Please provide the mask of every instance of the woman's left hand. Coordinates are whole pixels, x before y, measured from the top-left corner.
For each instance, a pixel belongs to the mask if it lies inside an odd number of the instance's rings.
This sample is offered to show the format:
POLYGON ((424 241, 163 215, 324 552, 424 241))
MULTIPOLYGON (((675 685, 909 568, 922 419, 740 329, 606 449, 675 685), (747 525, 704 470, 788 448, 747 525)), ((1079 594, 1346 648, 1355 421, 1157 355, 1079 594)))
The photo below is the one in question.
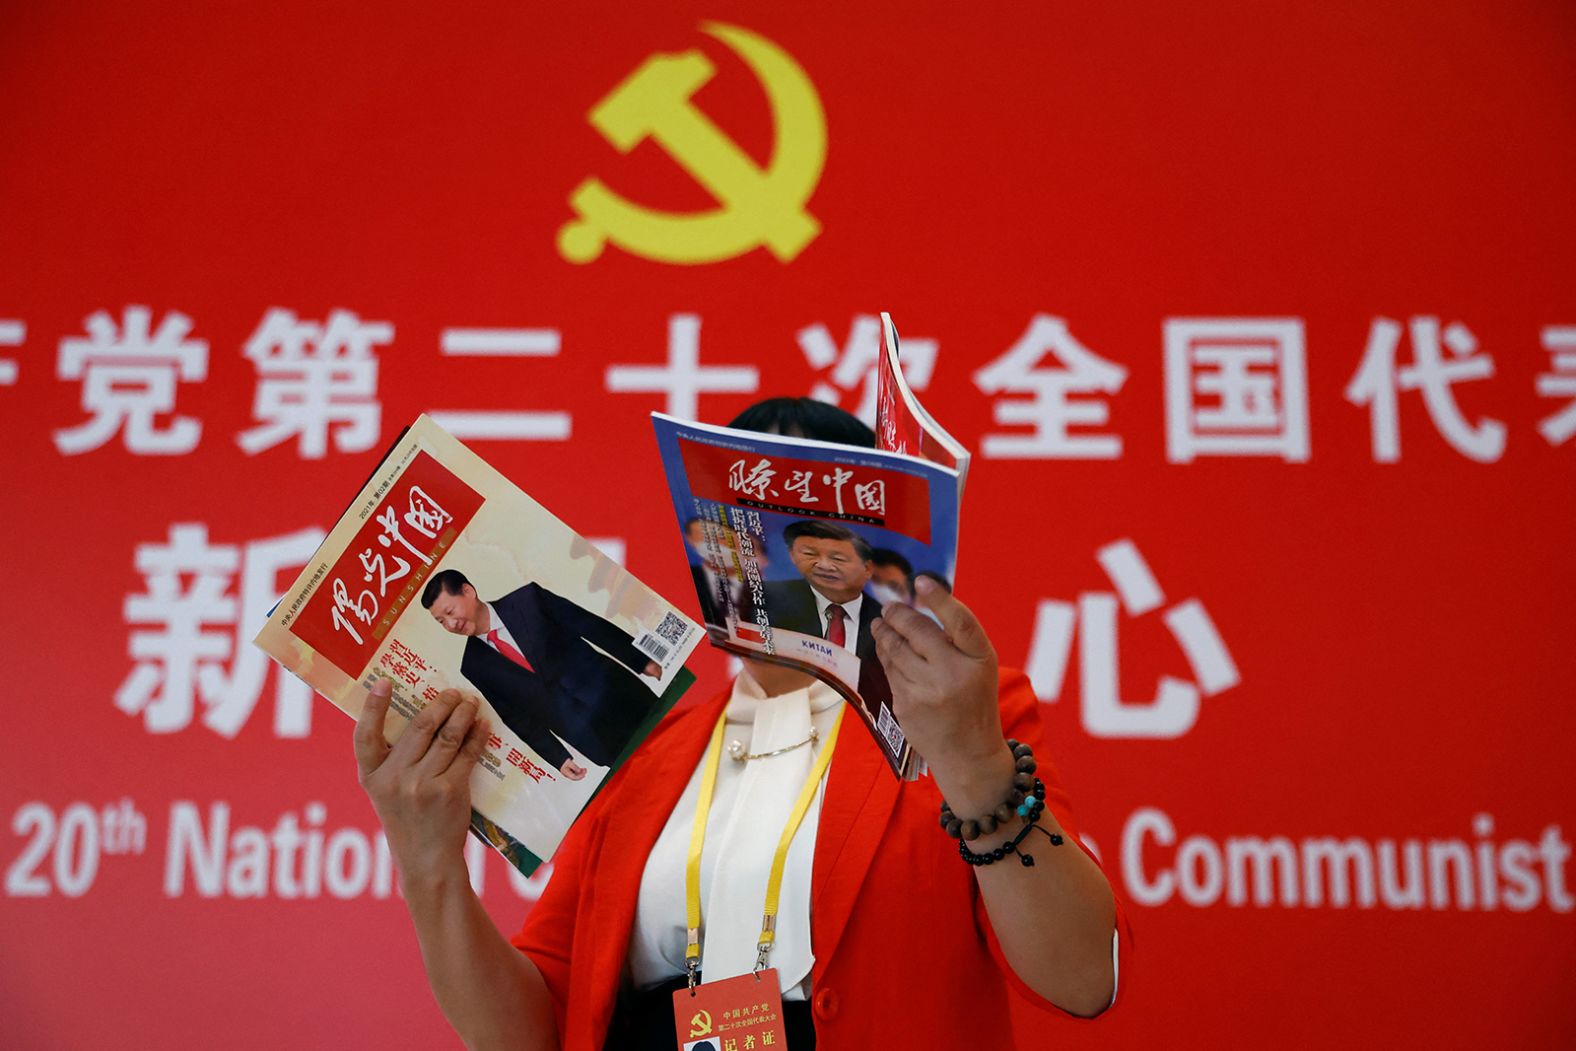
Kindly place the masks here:
POLYGON ((918 611, 893 602, 872 625, 872 635, 892 691, 894 713, 912 747, 926 760, 943 790, 950 783, 1001 764, 1005 755, 998 703, 997 656, 977 618, 962 602, 926 577, 915 582, 918 599, 941 621, 939 625, 918 611))

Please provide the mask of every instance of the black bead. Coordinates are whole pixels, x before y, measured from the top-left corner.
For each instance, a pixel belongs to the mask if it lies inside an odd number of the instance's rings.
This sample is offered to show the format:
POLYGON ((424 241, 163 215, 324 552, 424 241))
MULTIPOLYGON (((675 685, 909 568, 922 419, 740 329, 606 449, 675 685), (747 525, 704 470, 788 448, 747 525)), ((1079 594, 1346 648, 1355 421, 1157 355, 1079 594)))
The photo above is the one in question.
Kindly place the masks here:
POLYGON ((1028 854, 1020 854, 1021 863, 1026 867, 1032 867, 1035 863, 1033 856, 1028 854))
POLYGON ((1063 837, 1057 833, 1053 833, 1049 835, 1051 843, 1056 846, 1062 845, 1063 841, 1063 837))

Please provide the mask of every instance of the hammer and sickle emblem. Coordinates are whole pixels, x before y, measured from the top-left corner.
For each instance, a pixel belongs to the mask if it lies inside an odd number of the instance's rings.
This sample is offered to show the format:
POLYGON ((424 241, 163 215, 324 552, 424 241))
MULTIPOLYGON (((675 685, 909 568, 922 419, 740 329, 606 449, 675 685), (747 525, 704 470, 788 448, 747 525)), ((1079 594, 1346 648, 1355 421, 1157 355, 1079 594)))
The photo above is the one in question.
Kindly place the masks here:
POLYGON ((626 200, 595 177, 584 180, 568 200, 578 217, 562 226, 556 239, 561 256, 579 265, 596 259, 609 241, 636 255, 663 263, 702 264, 730 259, 763 245, 781 262, 791 262, 818 234, 822 226, 805 208, 823 170, 827 148, 825 117, 817 93, 801 67, 775 43, 737 26, 707 21, 700 29, 735 52, 761 82, 773 116, 775 135, 770 161, 763 170, 692 102, 692 95, 714 76, 715 66, 700 50, 652 55, 588 112, 590 123, 622 154, 650 137, 717 200, 718 208, 676 214, 649 209, 626 200))
POLYGON ((712 1030, 712 1023, 710 1013, 700 1009, 690 1020, 690 1030, 689 1037, 694 1038, 709 1035, 712 1030))

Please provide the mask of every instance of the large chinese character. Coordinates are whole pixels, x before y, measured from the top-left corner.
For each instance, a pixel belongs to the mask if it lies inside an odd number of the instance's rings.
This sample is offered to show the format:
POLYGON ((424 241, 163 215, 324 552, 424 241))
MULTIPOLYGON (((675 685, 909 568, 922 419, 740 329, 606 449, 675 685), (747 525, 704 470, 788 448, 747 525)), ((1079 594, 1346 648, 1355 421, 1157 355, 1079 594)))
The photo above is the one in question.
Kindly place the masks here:
POLYGON ((796 470, 790 472, 790 476, 784 487, 787 491, 799 494, 801 504, 809 504, 818 503, 819 499, 813 495, 811 491, 815 473, 811 470, 796 470))
POLYGON ((993 404, 993 419, 1000 425, 1030 425, 1030 433, 985 434, 981 447, 986 458, 1074 458, 1113 459, 1122 456, 1121 437, 1107 434, 1073 433, 1069 428, 1105 425, 1109 415, 1109 405, 1104 398, 1074 398, 1069 395, 1115 394, 1121 389, 1127 374, 1126 368, 1093 353, 1074 338, 1062 318, 1041 314, 1035 316, 1019 340, 1001 356, 973 374, 975 386, 987 395, 1023 395, 1019 398, 996 397, 993 404), (1060 363, 1060 367, 1041 367, 1047 354, 1060 363))
POLYGON ((145 306, 127 306, 120 328, 105 311, 97 311, 84 322, 89 337, 67 337, 60 342, 56 378, 81 381, 81 408, 92 417, 75 427, 55 431, 53 438, 59 451, 70 456, 98 448, 120 433, 126 448, 137 454, 165 455, 187 453, 197 445, 201 434, 200 420, 176 415, 161 427, 157 417, 174 412, 178 381, 203 381, 207 372, 208 348, 206 341, 186 339, 193 325, 187 315, 174 311, 166 313, 155 331, 151 324, 151 311, 145 306))
POLYGON ((1491 356, 1477 353, 1477 339, 1458 321, 1445 327, 1442 335, 1438 317, 1416 316, 1409 320, 1412 364, 1399 367, 1397 352, 1403 332, 1399 322, 1381 317, 1373 320, 1364 358, 1345 391, 1347 401, 1370 408, 1372 454, 1376 462, 1397 462, 1401 457, 1397 391, 1421 391, 1426 409, 1437 430, 1455 450, 1478 462, 1498 461, 1504 450, 1506 426, 1490 417, 1469 424, 1455 401, 1453 384, 1492 377, 1495 365, 1491 356), (1452 354, 1446 359, 1441 346, 1452 354))
POLYGON ((439 531, 446 524, 453 521, 452 516, 425 492, 420 486, 412 485, 407 494, 407 511, 403 518, 404 523, 429 539, 437 539, 439 531))
POLYGON ((1549 326, 1542 329, 1542 345, 1551 356, 1551 371, 1537 375, 1536 390, 1541 397, 1573 399, 1563 409, 1539 422, 1539 431, 1551 445, 1561 445, 1576 432, 1576 326, 1549 326))
MULTIPOLYGON (((435 409, 430 412, 433 419, 457 438, 472 440, 564 441, 571 437, 573 416, 567 412, 518 409, 435 409)), ((442 330, 440 337, 441 353, 446 356, 475 357, 555 357, 561 352, 561 333, 554 329, 517 329, 450 327, 442 330)), ((512 387, 501 394, 500 400, 515 405, 520 401, 519 389, 512 387)), ((528 382, 522 386, 534 387, 528 382)))
POLYGON ((856 502, 860 511, 878 515, 885 515, 885 481, 878 479, 867 483, 855 485, 856 502))
POLYGON ((746 460, 738 460, 730 466, 728 485, 730 490, 748 495, 759 501, 764 501, 775 491, 770 488, 771 483, 777 472, 773 470, 769 459, 763 458, 752 466, 748 465, 746 460))
POLYGON ((239 613, 232 661, 227 675, 219 665, 207 664, 198 668, 200 692, 205 708, 203 725, 225 737, 233 737, 244 727, 261 699, 270 667, 275 677, 273 732, 277 738, 304 738, 309 733, 313 693, 306 683, 274 666, 261 649, 252 643, 282 592, 317 549, 325 537, 323 529, 311 527, 293 533, 249 542, 242 552, 239 613))
POLYGON ((605 385, 608 392, 662 392, 666 394, 665 410, 669 415, 694 420, 698 413, 698 398, 701 393, 753 393, 759 386, 759 372, 754 366, 701 366, 699 358, 699 334, 701 321, 698 315, 677 314, 670 316, 667 366, 610 365, 605 371, 605 385))
POLYGON ((1174 738, 1193 727, 1200 709, 1200 696, 1211 697, 1240 683, 1237 667, 1202 603, 1192 598, 1175 605, 1162 616, 1192 670, 1193 682, 1162 674, 1152 700, 1127 701, 1120 696, 1117 615, 1118 602, 1129 617, 1138 617, 1165 604, 1164 594, 1135 543, 1124 539, 1105 546, 1096 554, 1115 591, 1081 593, 1076 604, 1045 599, 1038 604, 1027 669, 1037 694, 1045 701, 1055 701, 1061 692, 1076 626, 1079 639, 1081 718, 1085 729, 1093 736, 1131 738, 1174 738))
MULTIPOLYGON (((845 408, 873 427, 876 410, 877 364, 882 350, 880 321, 876 317, 861 314, 854 317, 846 340, 840 348, 826 326, 818 323, 800 330, 795 336, 807 363, 825 378, 816 380, 810 392, 812 398, 845 408), (853 406, 845 405, 845 396, 857 392, 857 400, 853 406)), ((902 365, 904 378, 912 390, 927 390, 936 363, 938 348, 936 340, 909 337, 902 342, 902 365)))
POLYGON ((389 343, 394 335, 393 325, 385 321, 362 322, 352 311, 333 310, 325 324, 298 320, 292 311, 276 308, 269 310, 246 344, 244 354, 254 362, 258 378, 252 415, 261 424, 238 435, 237 442, 249 454, 255 454, 296 437, 301 458, 323 458, 331 430, 335 449, 341 452, 365 451, 376 443, 380 429, 380 405, 376 399, 378 363, 372 347, 389 343))
POLYGON ((830 474, 822 474, 821 479, 822 483, 833 486, 837 513, 844 514, 843 488, 853 476, 853 472, 836 465, 832 465, 830 474))
MULTIPOLYGON (((115 694, 115 705, 128 714, 142 715, 146 729, 157 734, 178 731, 190 725, 199 698, 205 707, 204 725, 229 738, 243 727, 261 696, 271 662, 251 642, 280 593, 280 573, 301 567, 324 538, 319 528, 249 543, 243 555, 235 545, 211 545, 206 526, 196 522, 171 525, 168 543, 138 545, 134 563, 145 578, 145 591, 126 598, 124 613, 127 624, 148 626, 130 632, 129 654, 137 663, 115 694), (241 576, 238 598, 229 594, 237 569, 241 576)), ((311 690, 294 677, 278 673, 274 732, 281 737, 305 736, 309 728, 311 690)))
POLYGON ((1186 463, 1201 455, 1275 455, 1294 463, 1309 459, 1309 435, 1303 322, 1294 318, 1167 319, 1164 336, 1168 460, 1186 463))
MULTIPOLYGON (((0 347, 19 347, 26 341, 26 322, 12 319, 0 319, 0 347)), ((19 374, 19 363, 12 358, 0 359, 0 385, 13 385, 17 382, 19 374)))

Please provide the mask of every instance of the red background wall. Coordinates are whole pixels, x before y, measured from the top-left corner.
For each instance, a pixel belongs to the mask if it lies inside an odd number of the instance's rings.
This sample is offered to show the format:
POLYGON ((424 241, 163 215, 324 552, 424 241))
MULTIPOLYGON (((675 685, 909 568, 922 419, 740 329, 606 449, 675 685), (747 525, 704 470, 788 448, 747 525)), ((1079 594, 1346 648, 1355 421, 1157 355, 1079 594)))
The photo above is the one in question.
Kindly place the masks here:
MULTIPOLYGON (((1008 664, 1028 663, 1038 603, 1112 591, 1095 550, 1131 539, 1174 604, 1199 598, 1241 674, 1179 737, 1101 737, 1086 730, 1077 651, 1044 710, 1082 821, 1123 893, 1122 836, 1141 807, 1164 811, 1179 837, 1462 841, 1470 847, 1571 836, 1576 698, 1576 439, 1552 442, 1538 428, 1576 398, 1540 396, 1537 378, 1560 370, 1543 330, 1574 324, 1576 17, 1565 3, 1215 4, 917 12, 912 5, 578 5, 558 11, 501 3, 446 10, 296 3, 260 10, 147 3, 12 6, 0 41, 0 318, 25 323, 11 384, 0 385, 8 597, 0 606, 9 729, 3 736, 0 1018, 16 1047, 441 1044, 403 908, 392 897, 243 899, 164 890, 170 806, 228 802, 234 823, 264 827, 319 801, 327 830, 375 825, 354 781, 348 721, 319 700, 307 738, 274 735, 274 673, 233 739, 202 724, 156 734, 113 702, 135 665, 124 604, 147 584, 134 559, 178 523, 205 523, 211 544, 238 546, 329 523, 400 425, 428 408, 568 411, 569 441, 478 441, 477 450, 588 536, 623 538, 634 572, 676 599, 690 586, 664 498, 646 412, 669 406, 663 394, 609 392, 608 366, 665 362, 671 314, 699 314, 701 363, 756 366, 758 393, 701 394, 699 417, 722 422, 761 393, 808 393, 818 379, 795 334, 819 323, 841 344, 856 316, 890 309, 908 339, 938 342, 926 404, 972 449, 1004 427, 973 377, 1046 313, 1128 376, 1105 400, 1120 459, 977 458, 966 495, 959 583, 1008 664), (586 120, 586 112, 652 53, 700 49, 718 70, 693 101, 762 165, 775 136, 761 84, 699 24, 719 17, 776 42, 806 72, 826 115, 828 160, 807 204, 823 231, 787 263, 761 249, 711 265, 663 265, 611 247, 589 265, 566 263, 554 245, 574 187, 593 174, 635 203, 678 213, 717 204, 652 140, 622 157, 586 120), (1310 459, 1236 455, 1167 460, 1163 325, 1188 318, 1298 318, 1306 338, 1310 459), (241 350, 273 306, 319 322, 341 308, 395 330, 375 351, 382 435, 366 450, 305 458, 294 440, 248 456, 234 439, 253 425, 257 371, 241 350), (201 441, 180 455, 139 455, 123 435, 68 456, 51 437, 86 420, 80 379, 61 378, 61 348, 100 309, 118 323, 130 304, 186 314, 208 348, 206 378, 179 383, 175 412, 202 422, 201 441), (1466 419, 1504 422, 1503 454, 1479 464, 1451 445, 1415 389, 1399 392, 1400 461, 1375 462, 1368 408, 1345 397, 1377 318, 1464 323, 1493 376, 1448 387, 1466 419), (70 896, 53 869, 57 840, 21 818, 125 799, 147 818, 144 852, 102 855, 85 887, 80 837, 61 848, 70 896), (562 335, 557 357, 444 357, 441 331, 454 327, 551 328, 562 335)), ((1569 864, 1540 862, 1535 907, 1396 907, 1168 901, 1132 909, 1138 944, 1121 1009, 1102 1027, 1019 1039, 1211 1046, 1219 1043, 1566 1045, 1576 1033, 1568 980, 1576 961, 1569 864)), ((1119 620, 1122 697, 1148 700, 1160 675, 1196 678, 1159 611, 1119 620)), ((484 898, 506 928, 529 907, 490 858, 484 898)), ((1175 866, 1176 848, 1149 839, 1135 860, 1147 880, 1175 866)), ((701 655, 702 690, 723 683, 722 661, 701 655)))

